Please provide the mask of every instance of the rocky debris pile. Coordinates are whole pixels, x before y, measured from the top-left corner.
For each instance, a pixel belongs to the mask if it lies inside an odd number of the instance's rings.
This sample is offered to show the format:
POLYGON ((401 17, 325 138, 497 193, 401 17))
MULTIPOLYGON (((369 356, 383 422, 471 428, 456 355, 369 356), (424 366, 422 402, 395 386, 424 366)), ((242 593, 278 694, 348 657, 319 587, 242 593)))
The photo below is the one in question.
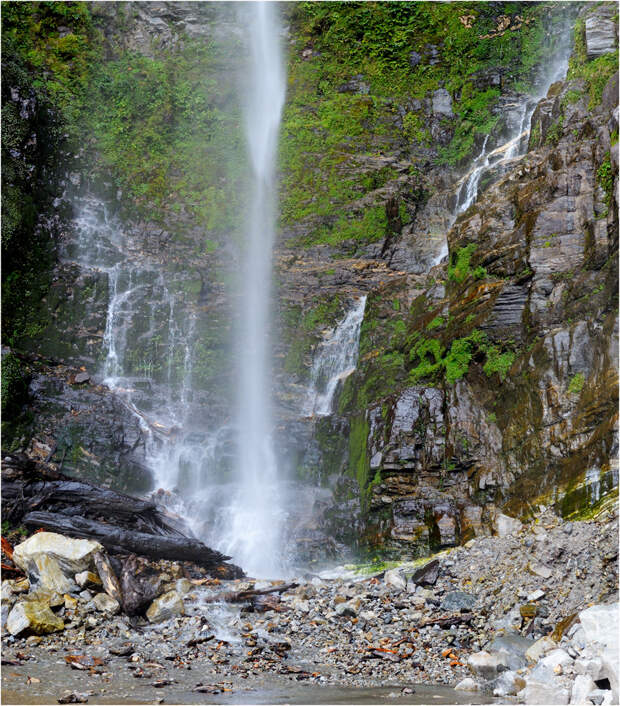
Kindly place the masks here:
MULTIPOLYGON (((151 623, 161 622, 185 613, 182 595, 191 589, 190 580, 183 575, 185 570, 178 564, 173 564, 170 574, 162 572, 162 566, 155 567, 132 555, 123 562, 108 557, 102 545, 94 541, 68 538, 52 532, 38 532, 14 548, 13 562, 26 574, 26 578, 3 580, 2 585, 2 625, 11 636, 45 635, 57 631, 96 628, 122 611, 129 617, 144 616, 151 623)), ((193 565, 192 570, 203 579, 204 570, 193 565)))
POLYGON ((476 699, 489 698, 492 692, 513 698, 519 694, 526 703, 541 703, 543 688, 564 689, 568 700, 579 697, 594 684, 584 697, 608 702, 618 676, 609 665, 613 659, 611 637, 597 646, 591 640, 604 618, 587 606, 615 598, 617 590, 617 508, 594 521, 566 523, 547 512, 528 525, 506 522, 497 524, 504 535, 471 540, 465 546, 442 552, 426 562, 406 562, 394 568, 365 575, 346 570, 306 576, 294 582, 222 581, 194 572, 190 565, 166 561, 150 564, 150 585, 156 585, 155 596, 133 617, 121 614, 97 581, 98 568, 87 561, 68 577, 75 585, 65 594, 49 594, 47 619, 64 622, 64 628, 45 635, 33 620, 26 628, 23 604, 28 602, 28 580, 2 582, 3 606, 10 606, 10 628, 2 637, 6 657, 17 662, 65 649, 68 667, 102 682, 128 675, 160 689, 178 689, 184 669, 200 669, 201 684, 224 689, 253 681, 258 675, 313 684, 363 687, 396 686, 420 683, 459 685, 460 689, 479 689, 476 699))
POLYGON ((517 696, 519 702, 527 704, 594 704, 598 706, 618 703, 618 679, 619 663, 618 636, 620 631, 618 602, 591 606, 562 620, 552 635, 543 637, 533 643, 514 634, 494 640, 488 649, 471 655, 467 662, 479 681, 469 678, 457 684, 456 689, 470 691, 491 690, 494 696, 517 696))

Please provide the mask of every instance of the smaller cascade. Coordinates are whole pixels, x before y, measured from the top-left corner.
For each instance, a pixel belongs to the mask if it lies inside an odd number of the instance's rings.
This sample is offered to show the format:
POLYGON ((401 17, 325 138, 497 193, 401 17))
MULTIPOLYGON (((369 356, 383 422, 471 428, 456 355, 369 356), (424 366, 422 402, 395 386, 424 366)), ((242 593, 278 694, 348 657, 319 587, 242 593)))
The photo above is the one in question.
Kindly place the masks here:
POLYGON ((600 500, 601 496, 601 480, 600 482, 601 473, 599 468, 594 467, 586 470, 585 477, 585 485, 588 491, 588 497, 589 505, 594 505, 600 500))
POLYGON ((353 372, 357 363, 360 333, 365 310, 366 296, 362 296, 353 308, 335 328, 332 334, 321 343, 313 364, 311 372, 311 383, 304 404, 303 412, 305 416, 325 416, 331 414, 334 395, 340 382, 353 372))

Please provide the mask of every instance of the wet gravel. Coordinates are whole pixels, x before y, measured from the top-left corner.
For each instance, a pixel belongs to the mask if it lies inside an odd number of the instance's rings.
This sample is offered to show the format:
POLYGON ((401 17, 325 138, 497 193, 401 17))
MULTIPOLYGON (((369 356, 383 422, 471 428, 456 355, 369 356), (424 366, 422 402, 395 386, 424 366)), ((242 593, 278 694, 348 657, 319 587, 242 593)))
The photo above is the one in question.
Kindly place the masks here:
MULTIPOLYGON (((292 579, 298 585, 264 602, 265 612, 257 612, 252 604, 230 604, 220 599, 225 592, 274 587, 278 582, 241 580, 226 582, 199 576, 182 565, 161 561, 159 566, 169 580, 161 584, 182 594, 186 614, 155 625, 121 615, 110 617, 96 610, 88 595, 78 595, 75 609, 60 608, 66 630, 45 636, 2 637, 5 703, 42 703, 34 697, 44 690, 58 698, 78 680, 80 691, 94 691, 88 702, 143 702, 202 703, 219 699, 262 704, 260 695, 271 694, 275 704, 281 689, 294 688, 308 695, 306 702, 316 702, 316 689, 388 689, 384 697, 414 704, 416 697, 402 689, 419 689, 419 685, 454 685, 470 674, 466 659, 498 635, 514 629, 534 640, 551 632, 562 618, 617 592, 618 525, 616 508, 595 521, 564 523, 548 512, 508 537, 483 537, 435 556, 439 563, 435 582, 419 585, 411 577, 417 567, 406 564, 391 572, 362 576, 342 570, 292 579)), ((21 598, 3 585, 3 603, 10 605, 21 598)))

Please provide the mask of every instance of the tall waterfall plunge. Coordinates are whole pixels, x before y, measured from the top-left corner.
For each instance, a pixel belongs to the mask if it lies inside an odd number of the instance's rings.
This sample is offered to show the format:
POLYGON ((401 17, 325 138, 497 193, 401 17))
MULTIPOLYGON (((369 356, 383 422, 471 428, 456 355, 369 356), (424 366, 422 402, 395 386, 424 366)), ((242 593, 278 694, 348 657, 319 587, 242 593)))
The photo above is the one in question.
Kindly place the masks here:
POLYGON ((234 559, 250 573, 272 575, 281 571, 279 556, 282 508, 276 463, 271 443, 272 419, 270 395, 269 331, 271 282, 271 252, 274 238, 276 210, 275 165, 280 119, 285 95, 285 78, 282 61, 275 8, 270 2, 250 3, 247 9, 250 43, 247 98, 244 108, 247 141, 252 172, 250 206, 247 223, 243 275, 241 325, 238 338, 240 368, 238 372, 239 386, 237 404, 238 454, 236 473, 237 490, 229 508, 230 526, 222 536, 222 549, 233 555, 234 559))

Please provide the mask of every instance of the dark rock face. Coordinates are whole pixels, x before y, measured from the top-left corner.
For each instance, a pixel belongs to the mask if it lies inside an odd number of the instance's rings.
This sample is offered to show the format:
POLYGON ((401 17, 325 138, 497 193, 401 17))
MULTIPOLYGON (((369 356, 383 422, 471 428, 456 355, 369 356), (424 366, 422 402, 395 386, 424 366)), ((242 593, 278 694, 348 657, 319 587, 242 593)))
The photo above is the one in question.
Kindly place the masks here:
MULTIPOLYGON (((611 147, 611 133, 617 129, 617 75, 610 79, 597 106, 592 108, 582 79, 555 83, 533 113, 529 152, 494 174, 474 205, 458 218, 448 233, 451 267, 455 267, 459 253, 473 246, 469 272, 479 266, 486 272, 477 280, 469 274, 460 282, 445 277, 446 269, 435 267, 431 284, 423 248, 448 214, 450 187, 431 196, 392 251, 390 264, 410 273, 369 296, 365 325, 369 338, 362 337, 362 356, 381 355, 400 318, 405 336, 438 340, 447 350, 454 339, 469 335, 474 327, 485 334, 489 345, 514 351, 504 372, 498 374, 474 346, 468 372, 453 385, 440 377, 430 386, 407 384, 409 347, 393 337, 392 349, 403 353, 404 361, 392 384, 379 387, 378 400, 365 405, 367 480, 361 491, 371 494, 364 520, 366 542, 399 553, 414 555, 489 532, 497 507, 512 515, 527 516, 533 506, 550 506, 568 518, 598 506, 618 482, 616 451, 618 325, 615 312, 618 279, 617 150, 611 147), (399 299, 397 310, 411 311, 408 319, 381 302, 399 299), (439 335, 430 330, 437 320, 439 335)), ((615 46, 606 29, 609 7, 591 16, 589 26, 597 28, 602 54, 615 46)), ((368 385, 373 366, 362 364, 351 380, 351 388, 368 385)), ((588 53, 599 43, 591 28, 588 53)))
POLYGON ((79 381, 88 373, 78 373, 71 378, 61 370, 43 369, 33 377, 30 387, 34 417, 33 435, 29 448, 30 454, 43 458, 50 457, 68 474, 92 479, 101 484, 118 490, 140 493, 150 490, 152 486, 151 474, 143 461, 146 437, 138 419, 121 401, 104 387, 92 386, 79 381))

